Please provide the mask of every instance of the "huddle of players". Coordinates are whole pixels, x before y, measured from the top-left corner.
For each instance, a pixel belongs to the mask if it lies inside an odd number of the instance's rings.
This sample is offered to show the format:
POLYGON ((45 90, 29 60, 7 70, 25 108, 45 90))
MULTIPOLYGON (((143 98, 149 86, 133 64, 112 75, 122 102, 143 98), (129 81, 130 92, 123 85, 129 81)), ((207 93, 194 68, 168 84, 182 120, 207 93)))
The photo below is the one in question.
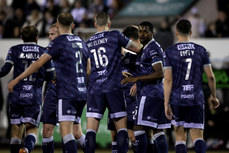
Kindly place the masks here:
MULTIPOLYGON (((196 108, 191 108, 190 112, 194 111, 198 108, 199 113, 197 117, 203 113, 203 96, 200 85, 203 69, 208 72, 207 75, 211 81, 210 88, 212 92, 212 101, 218 106, 218 101, 215 95, 215 84, 206 50, 201 46, 187 42, 181 42, 170 48, 164 54, 160 46, 153 38, 153 25, 149 22, 143 22, 139 24, 138 28, 131 26, 127 27, 123 32, 127 37, 117 31, 109 31, 111 24, 109 16, 105 13, 99 13, 95 19, 95 26, 98 32, 85 43, 77 36, 72 34, 73 19, 71 15, 67 13, 58 15, 57 24, 59 36, 50 42, 46 52, 44 48, 32 43, 28 44, 32 39, 23 39, 25 44, 12 47, 9 51, 6 62, 3 68, 11 70, 13 63, 21 63, 14 66, 14 79, 9 83, 8 88, 12 95, 11 106, 10 110, 11 122, 18 133, 12 134, 11 145, 11 152, 31 152, 35 144, 37 128, 39 123, 41 102, 41 87, 45 78, 49 81, 43 108, 43 119, 44 126, 42 147, 44 152, 54 152, 54 146, 52 134, 56 121, 55 122, 56 115, 54 110, 56 107, 58 114, 58 122, 60 122, 60 131, 63 142, 63 148, 64 152, 77 152, 77 147, 75 141, 75 137, 87 153, 91 153, 95 152, 96 140, 96 133, 98 129, 100 120, 106 108, 109 110, 109 118, 113 121, 113 125, 109 124, 109 128, 113 130, 112 135, 112 152, 125 153, 128 151, 128 143, 130 138, 134 152, 141 153, 157 151, 161 153, 166 153, 168 150, 166 139, 163 129, 170 128, 170 114, 174 117, 173 123, 177 127, 183 127, 183 129, 177 128, 176 135, 176 153, 186 152, 184 130, 189 129, 197 150, 201 148, 203 153, 206 149, 202 134, 203 128, 203 116, 199 121, 194 118, 190 118, 190 114, 185 118, 181 118, 187 110, 181 112, 189 106, 196 108), (169 89, 177 89, 176 93, 167 90, 163 91, 164 63, 167 69, 165 73, 171 75, 171 70, 177 71, 178 77, 173 79, 175 84, 166 84, 169 89), (87 99, 87 126, 86 139, 80 128, 80 118, 87 99), (19 130, 21 123, 26 123, 26 136, 24 142, 24 147, 20 149, 21 138, 19 130), (51 58, 53 61, 56 75, 56 83, 49 82, 55 73, 48 74, 52 68, 51 58), (194 63, 198 70, 195 69, 195 76, 189 80, 193 70, 190 65, 194 63), (192 61, 192 57, 194 53, 200 55, 196 59, 192 61), (171 50, 181 52, 170 55, 171 50), (168 102, 171 96, 171 107, 173 108, 168 107, 168 102), (87 78, 86 75, 90 75, 88 85, 86 85, 87 78), (51 104, 52 100, 54 108, 45 106, 51 104), (165 100, 166 104, 164 108, 164 93, 165 92, 165 100), (51 111, 53 119, 49 118, 51 111), (199 94, 194 93, 197 88, 199 94), (17 70, 20 65, 24 67, 17 70), (180 64, 177 69, 175 64, 180 64), (184 95, 180 98, 178 94, 184 95), (193 104, 192 101, 199 101, 193 104), (182 77, 186 77, 183 82, 182 77), (193 79, 198 81, 193 83, 193 79), (26 98, 26 103, 22 103, 26 98), (182 102, 181 109, 179 103, 182 102), (180 57, 185 59, 178 60, 180 57), (181 87, 178 86, 182 83, 181 87)), ((186 20, 180 20, 177 27, 178 32, 188 37, 191 31, 191 27, 186 27, 191 23, 186 20)), ((29 26, 22 29, 30 31, 36 31, 33 26, 29 26)), ((166 76, 166 80, 171 83, 171 78, 166 76)), ((33 37, 37 37, 36 33, 33 37)))

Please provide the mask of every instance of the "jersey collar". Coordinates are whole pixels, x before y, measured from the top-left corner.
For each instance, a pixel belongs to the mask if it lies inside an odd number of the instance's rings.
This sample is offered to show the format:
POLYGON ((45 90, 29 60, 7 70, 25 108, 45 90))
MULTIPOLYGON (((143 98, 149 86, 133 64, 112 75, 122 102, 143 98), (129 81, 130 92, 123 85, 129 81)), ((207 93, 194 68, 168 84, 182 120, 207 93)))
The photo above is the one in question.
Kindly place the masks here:
POLYGON ((63 35, 74 35, 71 33, 62 33, 64 34, 60 34, 63 35))
POLYGON ((24 42, 24 44, 37 44, 34 42, 24 42))
POLYGON ((145 49, 150 43, 154 41, 154 38, 152 38, 144 47, 143 49, 145 49))

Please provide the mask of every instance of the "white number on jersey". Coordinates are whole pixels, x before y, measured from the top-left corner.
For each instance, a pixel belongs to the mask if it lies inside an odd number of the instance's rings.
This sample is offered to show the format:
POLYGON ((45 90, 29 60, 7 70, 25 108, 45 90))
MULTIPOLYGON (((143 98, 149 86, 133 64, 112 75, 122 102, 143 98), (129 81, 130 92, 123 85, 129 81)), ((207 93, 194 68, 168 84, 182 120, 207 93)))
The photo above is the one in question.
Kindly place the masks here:
MULTIPOLYGON (((22 60, 22 62, 24 65, 24 70, 26 70, 30 65, 28 61, 26 60, 22 60)), ((26 78, 24 78, 24 81, 34 81, 35 78, 33 78, 33 75, 31 75, 26 78)), ((32 61, 31 64, 34 62, 36 61, 32 61)))
POLYGON ((76 63, 76 72, 79 73, 83 73, 83 68, 80 68, 80 65, 82 65, 82 60, 81 56, 82 58, 81 53, 80 51, 76 51, 75 56, 78 60, 76 63))
POLYGON ((102 66, 104 67, 108 65, 108 58, 105 54, 106 53, 106 49, 103 47, 99 47, 97 51, 97 53, 95 49, 90 50, 91 54, 92 52, 94 57, 96 68, 100 68, 98 67, 102 66), (103 52, 104 54, 102 54, 103 52))
POLYGON ((189 79, 191 67, 192 63, 192 59, 190 58, 186 58, 185 61, 186 62, 188 63, 185 77, 185 80, 188 80, 189 79))

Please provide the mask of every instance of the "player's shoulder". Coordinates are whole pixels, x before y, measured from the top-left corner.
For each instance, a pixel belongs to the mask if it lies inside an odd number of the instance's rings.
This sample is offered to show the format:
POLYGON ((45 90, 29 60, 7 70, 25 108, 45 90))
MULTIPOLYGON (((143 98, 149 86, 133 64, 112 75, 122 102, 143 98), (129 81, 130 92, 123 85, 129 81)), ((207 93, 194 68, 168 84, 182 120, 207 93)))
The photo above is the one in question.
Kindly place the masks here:
POLYGON ((113 30, 109 31, 110 38, 111 37, 115 37, 113 38, 118 37, 126 37, 123 33, 117 30, 113 30))
POLYGON ((172 45, 166 48, 164 52, 173 51, 171 50, 176 50, 177 46, 177 44, 173 44, 175 45, 172 45))
POLYGON ((109 33, 112 34, 122 34, 120 31, 116 30, 110 30, 109 33))
POLYGON ((158 51, 162 51, 163 53, 163 51, 160 45, 156 40, 152 39, 144 48, 144 49, 158 51))
POLYGON ((206 51, 206 48, 203 46, 202 45, 191 42, 193 45, 194 43, 195 48, 200 49, 206 51))

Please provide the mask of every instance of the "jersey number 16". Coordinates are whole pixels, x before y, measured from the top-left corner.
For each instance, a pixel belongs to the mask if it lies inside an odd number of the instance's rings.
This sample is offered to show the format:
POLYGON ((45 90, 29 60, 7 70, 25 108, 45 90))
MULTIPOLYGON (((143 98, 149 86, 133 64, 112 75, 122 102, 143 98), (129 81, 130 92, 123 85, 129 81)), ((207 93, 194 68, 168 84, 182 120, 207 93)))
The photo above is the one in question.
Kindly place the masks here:
POLYGON ((89 50, 91 51, 89 52, 93 53, 95 64, 97 69, 98 68, 101 66, 102 66, 104 67, 108 65, 108 57, 104 54, 106 53, 106 49, 103 47, 99 47, 96 52, 96 49, 89 50))

